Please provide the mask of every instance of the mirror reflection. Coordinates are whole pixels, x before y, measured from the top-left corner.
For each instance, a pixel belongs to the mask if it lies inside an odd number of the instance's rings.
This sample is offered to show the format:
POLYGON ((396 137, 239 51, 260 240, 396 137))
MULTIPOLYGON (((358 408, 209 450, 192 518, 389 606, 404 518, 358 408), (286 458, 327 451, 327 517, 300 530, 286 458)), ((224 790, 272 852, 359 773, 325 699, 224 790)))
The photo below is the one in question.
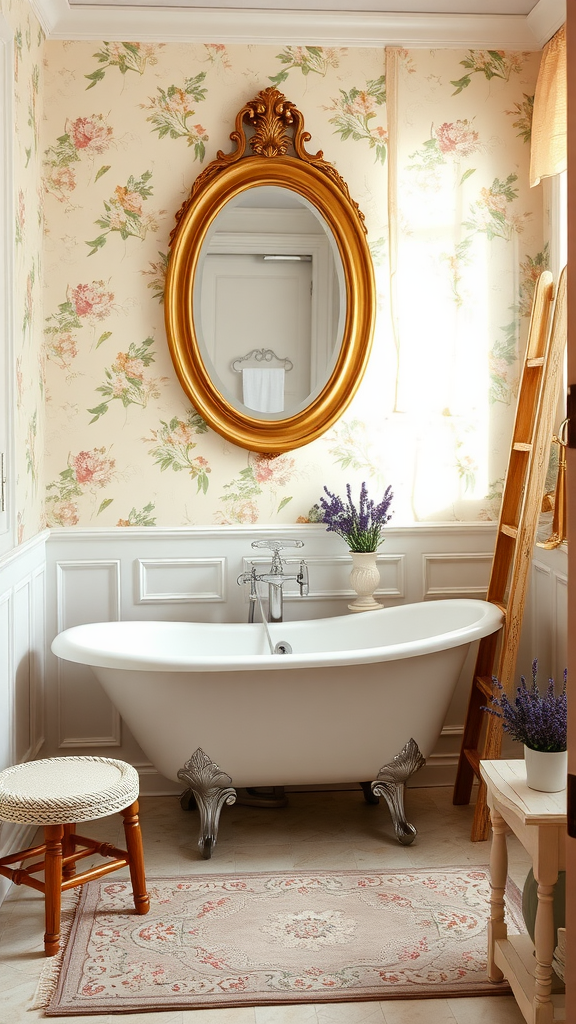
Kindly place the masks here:
POLYGON ((290 188, 264 185, 247 188, 224 206, 214 220, 202 246, 193 291, 193 320, 199 348, 213 385, 235 409, 262 420, 279 420, 305 409, 330 378, 342 343, 346 313, 346 291, 342 261, 333 233, 317 209, 308 200, 290 188))

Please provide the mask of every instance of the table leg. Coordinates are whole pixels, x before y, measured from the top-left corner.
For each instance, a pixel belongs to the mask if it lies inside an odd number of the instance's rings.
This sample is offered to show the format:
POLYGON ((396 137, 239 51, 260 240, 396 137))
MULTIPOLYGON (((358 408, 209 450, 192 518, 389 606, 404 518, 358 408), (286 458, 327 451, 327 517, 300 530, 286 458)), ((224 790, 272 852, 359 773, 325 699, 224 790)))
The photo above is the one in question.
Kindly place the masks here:
POLYGON ((538 885, 537 895, 538 901, 536 914, 534 938, 535 966, 534 1024, 550 1024, 553 1020, 553 1005, 551 999, 552 973, 552 964, 555 942, 554 915, 553 905, 554 887, 558 877, 558 871, 555 867, 535 864, 534 872, 538 885))
POLYGON ((510 830, 502 817, 495 808, 491 808, 492 831, 493 831, 490 856, 490 881, 491 885, 490 918, 488 926, 488 977, 491 982, 496 983, 503 981, 504 975, 494 962, 494 954, 495 942, 507 938, 507 928, 505 920, 505 904, 504 897, 508 866, 508 857, 506 837, 510 830))

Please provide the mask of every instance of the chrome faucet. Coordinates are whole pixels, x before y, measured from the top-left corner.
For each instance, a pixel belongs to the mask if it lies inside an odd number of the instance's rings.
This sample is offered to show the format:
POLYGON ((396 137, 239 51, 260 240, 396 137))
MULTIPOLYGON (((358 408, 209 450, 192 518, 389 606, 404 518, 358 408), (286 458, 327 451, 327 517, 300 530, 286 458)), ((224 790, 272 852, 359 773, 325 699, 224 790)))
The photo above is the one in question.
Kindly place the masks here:
POLYGON ((266 548, 272 551, 272 557, 270 569, 263 573, 258 573, 254 562, 250 571, 241 574, 237 579, 237 584, 250 583, 248 622, 254 621, 256 603, 259 601, 258 582, 268 583, 268 622, 283 622, 283 584, 290 580, 294 580, 298 583, 301 596, 307 596, 309 591, 308 567, 304 559, 282 559, 279 552, 285 548, 290 547, 298 548, 303 546, 303 540, 257 540, 252 542, 252 548, 266 548), (294 563, 299 564, 298 572, 294 573, 286 572, 285 567, 294 563))

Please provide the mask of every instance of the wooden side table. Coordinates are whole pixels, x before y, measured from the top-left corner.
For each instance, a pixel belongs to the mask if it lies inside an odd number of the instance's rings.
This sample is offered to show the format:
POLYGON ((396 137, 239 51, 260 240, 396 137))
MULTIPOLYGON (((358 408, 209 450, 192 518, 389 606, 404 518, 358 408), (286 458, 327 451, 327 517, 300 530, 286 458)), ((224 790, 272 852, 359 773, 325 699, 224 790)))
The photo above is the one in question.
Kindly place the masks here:
POLYGON ((557 988, 552 962, 555 945, 553 910, 553 888, 560 870, 565 869, 566 791, 552 794, 535 792, 527 787, 524 760, 495 760, 480 762, 480 773, 487 786, 487 801, 491 814, 493 833, 490 860, 491 890, 491 909, 488 933, 488 974, 490 981, 497 983, 506 978, 509 982, 520 1010, 528 1024, 549 1024, 565 1020, 564 995, 552 990, 557 988), (507 834, 514 833, 532 858, 533 872, 538 885, 538 904, 536 916, 534 945, 527 934, 508 937, 505 919, 505 903, 504 896, 508 865, 507 834))

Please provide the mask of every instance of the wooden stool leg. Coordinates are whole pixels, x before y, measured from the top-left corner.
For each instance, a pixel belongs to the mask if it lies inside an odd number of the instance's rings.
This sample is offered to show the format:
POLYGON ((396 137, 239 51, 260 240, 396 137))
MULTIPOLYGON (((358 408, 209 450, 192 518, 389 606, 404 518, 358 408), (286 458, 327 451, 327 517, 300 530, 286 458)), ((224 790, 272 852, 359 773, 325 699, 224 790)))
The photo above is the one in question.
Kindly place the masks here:
POLYGON ((60 939, 61 889, 62 881, 62 839, 64 832, 64 825, 50 825, 44 827, 46 849, 45 854, 45 928, 44 943, 46 956, 54 955, 59 951, 60 939))
POLYGON ((139 806, 138 801, 136 801, 121 812, 122 815, 127 848, 135 909, 137 914, 144 915, 149 911, 150 901, 146 889, 145 873, 142 840, 138 814, 139 806))
MULTIPOLYGON (((62 855, 64 858, 71 855, 75 852, 74 841, 70 838, 76 833, 76 824, 68 823, 63 826, 62 855)), ((63 866, 62 873, 63 880, 66 880, 74 876, 76 872, 76 868, 74 862, 63 866)))

